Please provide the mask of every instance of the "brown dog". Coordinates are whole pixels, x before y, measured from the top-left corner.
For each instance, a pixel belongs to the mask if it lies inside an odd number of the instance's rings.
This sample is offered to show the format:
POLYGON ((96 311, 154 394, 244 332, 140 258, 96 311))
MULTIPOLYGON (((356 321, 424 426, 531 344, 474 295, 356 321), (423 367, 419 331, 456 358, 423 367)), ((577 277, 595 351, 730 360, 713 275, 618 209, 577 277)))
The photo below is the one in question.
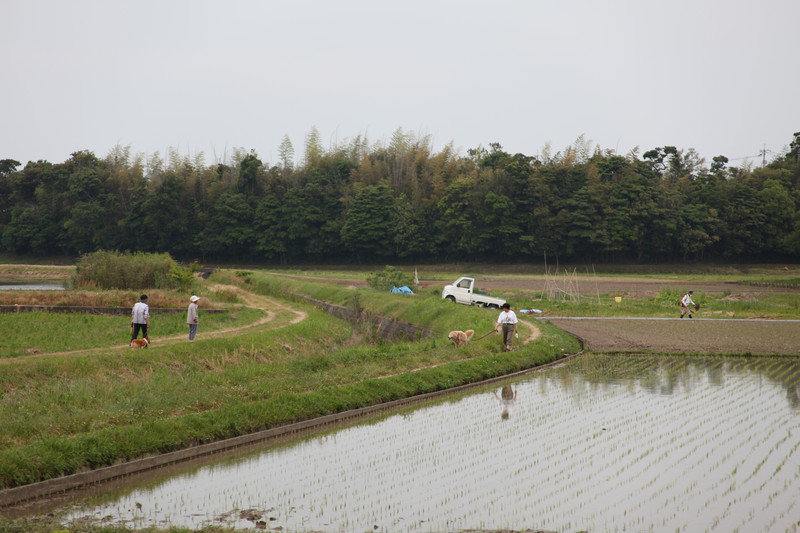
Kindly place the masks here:
POLYGON ((131 340, 130 345, 133 348, 147 348, 150 342, 146 339, 135 339, 131 340))
POLYGON ((465 346, 469 341, 474 334, 474 331, 470 329, 465 331, 451 331, 448 335, 448 339, 454 342, 455 346, 458 347, 465 346))

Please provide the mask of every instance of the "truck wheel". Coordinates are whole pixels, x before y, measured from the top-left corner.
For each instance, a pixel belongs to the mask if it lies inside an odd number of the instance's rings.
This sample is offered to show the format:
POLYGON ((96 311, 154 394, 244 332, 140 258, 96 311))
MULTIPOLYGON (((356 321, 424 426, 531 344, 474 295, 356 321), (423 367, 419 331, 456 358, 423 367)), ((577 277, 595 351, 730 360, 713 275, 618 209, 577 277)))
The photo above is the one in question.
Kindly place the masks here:
POLYGON ((454 296, 450 295, 449 295, 445 298, 449 301, 453 303, 456 301, 454 296))

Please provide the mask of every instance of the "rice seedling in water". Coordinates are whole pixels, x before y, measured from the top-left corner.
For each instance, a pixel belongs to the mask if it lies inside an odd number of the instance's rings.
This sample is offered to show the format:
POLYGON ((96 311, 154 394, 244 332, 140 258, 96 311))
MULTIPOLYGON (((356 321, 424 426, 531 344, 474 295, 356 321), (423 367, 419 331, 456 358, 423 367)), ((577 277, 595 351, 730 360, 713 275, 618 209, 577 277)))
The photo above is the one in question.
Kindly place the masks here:
MULTIPOLYGON (((775 531, 793 527, 794 495, 800 473, 784 466, 798 451, 790 436, 800 430, 797 407, 786 400, 786 383, 766 377, 797 374, 795 360, 779 359, 742 361, 720 365, 718 359, 691 359, 677 363, 669 358, 649 357, 597 358, 592 363, 581 359, 509 384, 517 391, 516 407, 509 418, 501 417, 494 394, 500 385, 362 425, 224 462, 220 467, 195 469, 185 480, 175 476, 151 489, 120 496, 125 501, 167 498, 166 492, 185 495, 185 508, 171 523, 194 528, 190 510, 216 500, 214 488, 224 486, 242 508, 274 506, 277 526, 290 530, 358 531, 375 528, 390 531, 415 531, 467 529, 642 530, 775 531), (621 379, 610 372, 604 380, 596 370, 638 368, 621 379)), ((147 524, 159 520, 151 513, 147 524)), ((213 514, 227 512, 220 506, 213 514)))

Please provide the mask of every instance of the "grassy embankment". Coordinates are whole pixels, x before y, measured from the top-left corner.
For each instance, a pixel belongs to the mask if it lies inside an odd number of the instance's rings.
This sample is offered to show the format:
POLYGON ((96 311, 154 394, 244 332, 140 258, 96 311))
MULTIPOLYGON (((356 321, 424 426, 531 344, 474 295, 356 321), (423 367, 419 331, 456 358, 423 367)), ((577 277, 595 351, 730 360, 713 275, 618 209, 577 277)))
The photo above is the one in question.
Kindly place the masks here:
MULTIPOLYGON (((328 283, 294 282, 257 272, 241 287, 272 299, 273 320, 263 326, 247 329, 237 336, 214 338, 202 328, 196 342, 157 346, 147 350, 96 350, 84 353, 5 358, 0 375, 0 488, 7 488, 213 440, 231 437, 299 420, 437 390, 508 373, 550 361, 579 348, 573 338, 551 326, 545 325, 538 340, 509 353, 501 353, 498 337, 493 335, 462 349, 454 349, 445 336, 450 329, 475 329, 478 335, 491 329, 496 313, 440 301, 438 291, 412 297, 379 293, 366 289, 354 290, 328 283), (287 289, 411 322, 435 330, 436 336, 419 342, 388 343, 376 338, 369 327, 354 336, 353 327, 304 303, 284 296, 287 289), (307 318, 293 324, 299 313, 305 313, 307 318), (362 336, 367 342, 351 344, 362 336)), ((230 275, 219 274, 206 283, 236 283, 230 275)), ((12 335, 28 335, 16 327, 12 335)), ((521 337, 529 331, 523 326, 521 337)))

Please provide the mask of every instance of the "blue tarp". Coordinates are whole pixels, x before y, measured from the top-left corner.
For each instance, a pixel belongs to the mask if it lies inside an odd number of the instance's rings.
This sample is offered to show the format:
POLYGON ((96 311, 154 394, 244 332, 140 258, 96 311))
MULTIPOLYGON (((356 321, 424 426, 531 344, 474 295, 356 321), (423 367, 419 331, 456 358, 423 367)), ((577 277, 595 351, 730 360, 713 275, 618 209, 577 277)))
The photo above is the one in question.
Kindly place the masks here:
POLYGON ((393 286, 391 290, 392 293, 410 294, 414 294, 412 290, 408 287, 407 286, 403 286, 399 288, 395 286, 393 286))

